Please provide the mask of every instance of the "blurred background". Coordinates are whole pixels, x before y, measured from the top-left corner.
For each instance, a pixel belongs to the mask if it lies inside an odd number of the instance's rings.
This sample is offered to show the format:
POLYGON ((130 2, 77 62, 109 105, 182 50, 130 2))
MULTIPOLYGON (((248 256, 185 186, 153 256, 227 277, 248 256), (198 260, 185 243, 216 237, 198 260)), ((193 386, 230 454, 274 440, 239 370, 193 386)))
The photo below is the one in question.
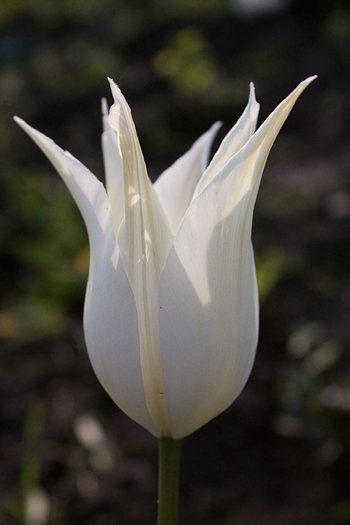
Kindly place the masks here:
POLYGON ((106 77, 111 76, 121 87, 132 108, 149 171, 153 180, 218 119, 224 122, 219 141, 242 113, 247 101, 249 81, 254 81, 261 108, 259 123, 306 77, 316 73, 320 77, 302 94, 275 143, 266 168, 256 207, 253 234, 261 298, 261 335, 254 369, 244 392, 228 410, 182 442, 180 525, 333 525, 350 523, 350 148, 350 8, 347 0, 0 0, 0 525, 148 525, 156 522, 157 441, 117 409, 96 380, 87 357, 82 330, 82 313, 89 257, 86 229, 66 188, 43 155, 11 119, 15 113, 70 151, 102 180, 100 97, 111 98, 106 77))

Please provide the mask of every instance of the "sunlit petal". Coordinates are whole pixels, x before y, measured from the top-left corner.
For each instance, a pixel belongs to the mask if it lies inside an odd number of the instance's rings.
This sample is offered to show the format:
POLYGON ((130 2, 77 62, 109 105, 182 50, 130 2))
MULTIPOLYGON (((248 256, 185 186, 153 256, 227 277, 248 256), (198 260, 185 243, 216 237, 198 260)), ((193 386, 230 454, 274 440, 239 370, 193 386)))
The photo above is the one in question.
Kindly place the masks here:
POLYGON ((102 138, 101 139, 106 181, 106 188, 113 210, 115 225, 115 232, 117 233, 124 215, 124 177, 122 156, 119 148, 117 135, 115 130, 110 127, 108 121, 108 112, 107 103, 104 98, 102 102, 103 128, 102 138))
POLYGON ((246 144, 219 172, 192 203, 181 224, 160 282, 159 304, 160 308, 160 334, 164 380, 168 399, 172 432, 175 438, 180 438, 190 433, 226 408, 239 394, 247 379, 254 359, 258 330, 258 309, 256 279, 250 239, 253 209, 262 172, 270 149, 282 125, 299 95, 313 79, 307 79, 294 92, 282 102, 246 144))
POLYGON ((216 123, 194 143, 189 151, 181 157, 160 176, 155 183, 154 186, 167 218, 170 227, 173 234, 176 235, 178 227, 190 203, 197 184, 201 176, 207 167, 211 146, 217 132, 222 123, 216 123))
POLYGON ((160 434, 170 436, 169 415, 163 380, 159 337, 158 294, 159 278, 164 267, 173 238, 158 198, 148 177, 142 153, 129 107, 117 86, 111 80, 111 85, 114 103, 110 111, 109 124, 117 132, 119 145, 123 160, 124 176, 125 216, 118 233, 118 243, 125 270, 134 294, 137 309, 141 365, 147 406, 160 434))
POLYGON ((260 107, 255 98, 254 84, 250 83, 250 93, 248 103, 241 117, 225 137, 220 146, 198 184, 193 196, 195 198, 234 154, 246 143, 255 131, 260 107))

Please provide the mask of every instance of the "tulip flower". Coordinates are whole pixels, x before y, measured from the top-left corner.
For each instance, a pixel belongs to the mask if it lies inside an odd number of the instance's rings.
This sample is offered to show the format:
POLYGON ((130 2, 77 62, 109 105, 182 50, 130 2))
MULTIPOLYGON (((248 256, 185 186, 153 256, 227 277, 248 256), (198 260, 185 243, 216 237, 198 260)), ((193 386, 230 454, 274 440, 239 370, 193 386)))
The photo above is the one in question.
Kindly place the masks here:
POLYGON ((123 411, 157 437, 170 437, 176 441, 193 432, 227 408, 240 393, 250 374, 256 351, 258 332, 258 294, 251 239, 253 209, 261 177, 271 146, 298 97, 314 77, 304 80, 276 109, 255 132, 259 107, 251 84, 249 101, 241 117, 225 138, 207 168, 211 145, 220 124, 216 124, 197 140, 189 151, 164 172, 153 185, 149 179, 130 109, 117 85, 110 81, 114 102, 108 114, 104 101, 102 143, 106 176, 106 189, 90 171, 69 153, 61 149, 51 140, 15 116, 17 122, 39 146, 57 170, 73 195, 87 226, 91 251, 90 268, 84 310, 84 329, 87 348, 95 373, 108 394, 123 411))

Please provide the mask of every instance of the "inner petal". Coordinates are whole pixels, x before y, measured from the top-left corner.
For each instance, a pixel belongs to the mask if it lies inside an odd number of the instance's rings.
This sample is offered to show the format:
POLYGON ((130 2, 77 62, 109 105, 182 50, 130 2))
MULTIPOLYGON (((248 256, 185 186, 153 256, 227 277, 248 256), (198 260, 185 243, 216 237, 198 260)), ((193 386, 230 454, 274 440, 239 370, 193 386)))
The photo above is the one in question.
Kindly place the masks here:
POLYGON ((125 214, 119 230, 117 238, 124 267, 134 294, 138 315, 138 324, 140 344, 140 357, 146 400, 149 411, 161 435, 171 435, 167 400, 163 378, 159 334, 159 309, 158 300, 159 280, 172 244, 173 238, 162 208, 149 179, 130 109, 119 88, 111 81, 111 87, 115 102, 110 111, 109 124, 118 133, 118 142, 123 161, 125 214))
POLYGON ((115 233, 117 234, 119 228, 124 215, 124 185, 123 162, 118 142, 116 131, 110 127, 108 121, 108 109, 106 100, 102 99, 102 106, 103 131, 101 139, 104 164, 107 193, 109 197, 113 211, 115 223, 115 233))

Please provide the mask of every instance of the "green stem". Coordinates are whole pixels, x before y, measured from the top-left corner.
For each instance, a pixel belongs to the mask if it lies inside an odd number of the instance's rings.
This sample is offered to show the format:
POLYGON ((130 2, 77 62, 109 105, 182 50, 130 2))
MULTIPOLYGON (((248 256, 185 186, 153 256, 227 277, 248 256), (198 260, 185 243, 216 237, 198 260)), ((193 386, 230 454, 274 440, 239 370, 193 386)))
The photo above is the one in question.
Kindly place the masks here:
POLYGON ((158 491, 158 525, 177 525, 178 521, 178 505, 179 483, 180 444, 180 440, 174 440, 168 437, 161 437, 159 440, 159 468, 158 491))

